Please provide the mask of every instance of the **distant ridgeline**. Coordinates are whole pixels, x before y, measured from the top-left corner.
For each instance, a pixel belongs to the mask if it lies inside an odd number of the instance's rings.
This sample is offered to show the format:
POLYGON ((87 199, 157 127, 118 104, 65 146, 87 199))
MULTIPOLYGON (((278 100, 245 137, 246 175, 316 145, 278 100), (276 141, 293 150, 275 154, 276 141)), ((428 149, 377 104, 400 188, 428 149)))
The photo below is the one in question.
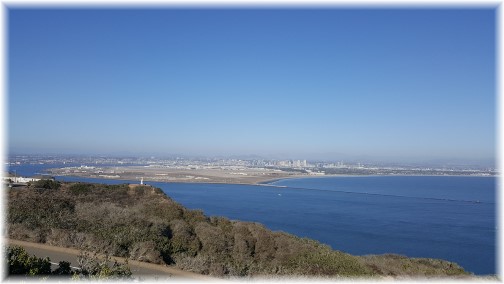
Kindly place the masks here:
POLYGON ((110 253, 114 255, 157 264, 167 264, 185 270, 222 277, 229 276, 281 275, 296 276, 358 276, 362 277, 385 276, 465 276, 469 274, 455 263, 435 259, 412 258, 396 255, 355 256, 335 250, 316 241, 281 232, 274 232, 257 223, 233 221, 220 217, 207 217, 199 210, 190 210, 173 201, 158 188, 140 185, 111 185, 80 183, 63 183, 53 181, 33 184, 8 190, 8 233, 10 238, 58 246, 110 253))

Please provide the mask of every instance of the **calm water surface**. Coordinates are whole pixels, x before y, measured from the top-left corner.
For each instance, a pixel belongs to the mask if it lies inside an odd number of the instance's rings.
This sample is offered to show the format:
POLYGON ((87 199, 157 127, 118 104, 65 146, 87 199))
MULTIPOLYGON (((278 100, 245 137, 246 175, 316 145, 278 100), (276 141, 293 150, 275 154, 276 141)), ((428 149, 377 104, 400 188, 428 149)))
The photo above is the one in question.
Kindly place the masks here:
POLYGON ((226 216, 233 219, 259 222, 274 230, 281 230, 300 236, 304 236, 316 239, 337 249, 357 255, 391 253, 396 253, 414 257, 427 257, 447 259, 458 263, 468 270, 477 274, 488 274, 495 273, 495 242, 496 238, 495 207, 495 178, 485 177, 388 177, 350 177, 295 179, 284 180, 273 183, 284 187, 201 184, 156 184, 170 196, 190 208, 199 208, 204 210, 206 214, 226 216))

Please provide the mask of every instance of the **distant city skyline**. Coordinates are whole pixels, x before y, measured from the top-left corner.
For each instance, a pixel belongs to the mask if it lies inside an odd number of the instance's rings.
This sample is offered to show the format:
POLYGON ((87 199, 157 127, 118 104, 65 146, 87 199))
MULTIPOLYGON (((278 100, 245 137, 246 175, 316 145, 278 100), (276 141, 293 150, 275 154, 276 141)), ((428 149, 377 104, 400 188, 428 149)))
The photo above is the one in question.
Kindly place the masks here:
POLYGON ((10 8, 8 19, 8 153, 104 154, 155 155, 177 154, 211 156, 254 155, 279 158, 343 160, 381 160, 387 162, 417 162, 439 160, 494 162, 496 153, 495 8, 359 9, 340 8, 282 9, 44 9, 10 8))

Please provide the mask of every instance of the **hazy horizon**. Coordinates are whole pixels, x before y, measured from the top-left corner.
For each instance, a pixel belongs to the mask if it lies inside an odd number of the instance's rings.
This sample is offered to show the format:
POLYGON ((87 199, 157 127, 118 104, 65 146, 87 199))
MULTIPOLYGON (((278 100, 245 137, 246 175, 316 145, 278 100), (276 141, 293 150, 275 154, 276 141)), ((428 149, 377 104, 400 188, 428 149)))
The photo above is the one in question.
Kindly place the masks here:
POLYGON ((8 8, 8 153, 22 153, 170 155, 178 153, 193 156, 226 156, 253 155, 269 157, 321 160, 354 160, 391 162, 468 161, 495 164, 496 131, 495 46, 495 8, 393 9, 350 9, 346 8, 302 9, 55 9, 8 8))
POLYGON ((465 166, 488 167, 495 168, 496 164, 495 158, 470 159, 450 158, 425 158, 427 157, 413 159, 400 157, 383 157, 361 156, 351 156, 340 153, 317 153, 309 155, 289 155, 284 153, 262 154, 245 154, 235 153, 218 155, 182 153, 159 153, 113 152, 99 153, 83 152, 79 153, 75 152, 19 152, 16 151, 9 153, 9 158, 26 155, 31 156, 50 156, 73 157, 98 157, 121 158, 151 158, 160 159, 177 157, 191 159, 231 159, 254 160, 305 160, 313 162, 341 162, 353 164, 361 163, 365 164, 388 165, 408 165, 431 166, 465 166))

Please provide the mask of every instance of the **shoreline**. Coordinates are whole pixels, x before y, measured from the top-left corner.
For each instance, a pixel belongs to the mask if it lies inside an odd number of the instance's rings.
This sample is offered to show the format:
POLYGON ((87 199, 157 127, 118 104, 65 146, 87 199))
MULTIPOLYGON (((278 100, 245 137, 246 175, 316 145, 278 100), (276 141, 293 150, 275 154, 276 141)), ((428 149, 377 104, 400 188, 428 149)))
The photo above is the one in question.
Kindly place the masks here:
POLYGON ((343 178, 366 177, 493 177, 497 178, 501 176, 497 175, 442 175, 423 175, 419 174, 415 175, 411 174, 401 175, 357 175, 341 174, 343 175, 336 174, 331 175, 327 175, 313 176, 306 175, 294 176, 279 178, 274 179, 255 183, 257 185, 266 185, 275 182, 283 180, 294 179, 302 179, 307 178, 305 179, 318 178, 330 178, 339 177, 343 178))
POLYGON ((328 170, 328 172, 315 172, 285 171, 281 169, 251 168, 242 167, 234 168, 195 168, 188 169, 142 166, 129 166, 97 168, 93 167, 82 166, 80 167, 57 167, 45 169, 49 174, 54 176, 67 177, 108 181, 111 180, 123 180, 126 182, 139 185, 142 179, 146 182, 175 183, 195 183, 218 184, 255 185, 269 185, 282 180, 293 179, 300 179, 352 177, 404 176, 464 176, 493 177, 500 176, 498 172, 449 171, 389 171, 386 169, 383 171, 338 171, 328 170))
MULTIPOLYGON (((215 181, 183 181, 185 180, 177 181, 159 181, 147 179, 144 179, 144 182, 169 183, 196 184, 218 184, 241 185, 270 186, 275 186, 270 184, 272 183, 284 180, 297 179, 331 178, 343 178, 376 177, 468 177, 499 178, 499 175, 492 175, 488 176, 480 175, 423 175, 419 174, 415 175, 364 175, 335 174, 331 175, 322 175, 318 176, 300 175, 295 175, 261 181, 253 182, 229 182, 221 181, 223 182, 215 181)), ((124 183, 134 184, 136 183, 130 183, 135 180, 132 180, 117 178, 93 177, 85 176, 63 175, 55 175, 54 178, 62 178, 66 177, 71 178, 81 178, 97 180, 105 180, 124 181, 124 183)))

